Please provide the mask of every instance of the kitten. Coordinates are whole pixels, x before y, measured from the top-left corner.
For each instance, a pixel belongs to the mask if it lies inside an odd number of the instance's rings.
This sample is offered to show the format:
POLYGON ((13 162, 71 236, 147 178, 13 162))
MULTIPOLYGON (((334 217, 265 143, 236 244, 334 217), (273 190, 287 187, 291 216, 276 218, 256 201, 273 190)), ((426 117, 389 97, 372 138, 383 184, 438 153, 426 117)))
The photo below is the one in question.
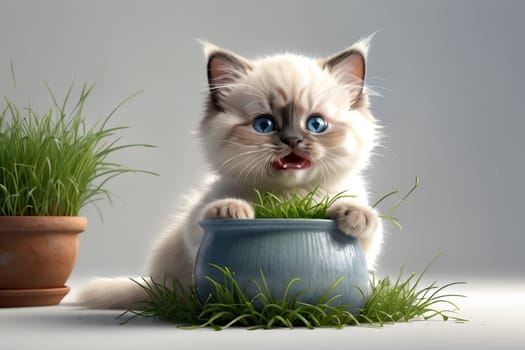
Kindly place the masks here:
MULTIPOLYGON (((358 238, 366 254, 369 267, 374 267, 382 241, 382 228, 377 212, 367 204, 367 195, 361 172, 366 166, 377 139, 377 123, 369 110, 368 98, 364 84, 368 39, 363 39, 349 48, 326 59, 317 60, 291 54, 279 55, 258 60, 249 60, 209 44, 205 44, 209 90, 205 114, 199 130, 204 150, 213 172, 206 186, 192 202, 186 205, 188 209, 156 243, 152 252, 147 273, 156 281, 178 279, 184 286, 191 286, 194 261, 204 231, 198 224, 199 220, 227 218, 246 219, 255 217, 251 203, 254 199, 254 188, 285 194, 300 191, 309 191, 318 185, 323 194, 330 195, 346 190, 358 197, 337 201, 327 212, 327 217, 337 220, 339 227, 344 233, 358 238)), ((147 298, 145 292, 128 278, 103 278, 92 281, 79 294, 79 303, 87 307, 130 309, 138 302, 147 298)))

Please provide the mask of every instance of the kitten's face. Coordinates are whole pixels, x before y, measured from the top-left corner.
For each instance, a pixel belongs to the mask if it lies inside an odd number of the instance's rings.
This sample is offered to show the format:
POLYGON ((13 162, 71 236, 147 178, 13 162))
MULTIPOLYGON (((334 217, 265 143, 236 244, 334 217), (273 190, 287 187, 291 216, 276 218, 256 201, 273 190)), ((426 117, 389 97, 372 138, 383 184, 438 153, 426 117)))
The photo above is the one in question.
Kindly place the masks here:
POLYGON ((205 152, 214 169, 222 175, 230 177, 240 185, 269 189, 309 188, 313 186, 335 184, 352 173, 360 171, 366 164, 374 144, 376 127, 374 119, 368 110, 367 96, 363 92, 364 64, 364 49, 358 45, 326 60, 321 61, 293 55, 280 55, 256 61, 248 61, 231 53, 212 47, 208 49, 208 75, 210 86, 210 95, 207 114, 201 125, 201 136, 205 144, 205 152))

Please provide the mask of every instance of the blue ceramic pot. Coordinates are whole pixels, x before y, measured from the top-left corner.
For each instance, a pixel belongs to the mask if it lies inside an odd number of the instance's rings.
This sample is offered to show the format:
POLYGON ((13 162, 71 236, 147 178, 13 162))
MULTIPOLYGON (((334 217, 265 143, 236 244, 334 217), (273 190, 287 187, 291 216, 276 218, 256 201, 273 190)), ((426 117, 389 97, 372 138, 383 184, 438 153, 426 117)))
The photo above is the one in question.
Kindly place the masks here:
POLYGON ((294 284, 289 293, 305 292, 298 299, 305 302, 315 304, 333 283, 341 277, 345 278, 330 295, 342 294, 332 305, 348 305, 351 312, 364 306, 369 292, 369 278, 365 256, 357 240, 342 233, 333 220, 307 219, 273 219, 233 220, 205 220, 200 223, 205 230, 205 234, 197 255, 195 270, 195 282, 199 299, 204 302, 214 291, 212 284, 204 277, 208 276, 219 282, 225 281, 222 273, 210 264, 226 267, 235 274, 237 280, 251 298, 258 293, 253 280, 261 283, 261 269, 264 274, 273 296, 278 299, 282 297, 286 287, 291 280, 297 277, 303 280, 294 284))

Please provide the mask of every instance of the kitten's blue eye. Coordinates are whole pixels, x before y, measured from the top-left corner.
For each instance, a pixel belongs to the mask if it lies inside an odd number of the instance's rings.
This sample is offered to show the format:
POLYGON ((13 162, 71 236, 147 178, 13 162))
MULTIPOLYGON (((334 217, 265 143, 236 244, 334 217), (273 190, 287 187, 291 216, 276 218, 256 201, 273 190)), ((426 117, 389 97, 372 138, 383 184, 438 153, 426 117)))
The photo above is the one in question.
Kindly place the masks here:
POLYGON ((275 130, 275 128, 273 120, 271 116, 267 115, 262 115, 255 118, 252 125, 254 129, 254 130, 260 133, 269 133, 275 130))
POLYGON ((315 133, 321 133, 327 129, 328 127, 328 122, 322 117, 318 115, 313 115, 308 118, 306 123, 306 127, 310 132, 315 133))

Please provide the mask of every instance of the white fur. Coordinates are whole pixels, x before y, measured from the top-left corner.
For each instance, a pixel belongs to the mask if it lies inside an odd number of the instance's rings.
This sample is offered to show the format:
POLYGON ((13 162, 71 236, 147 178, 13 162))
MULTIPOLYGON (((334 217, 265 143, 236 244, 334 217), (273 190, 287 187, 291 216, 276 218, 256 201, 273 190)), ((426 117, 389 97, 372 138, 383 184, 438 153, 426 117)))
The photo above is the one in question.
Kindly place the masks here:
MULTIPOLYGON (((348 98, 357 94, 338 80, 338 76, 323 68, 319 61, 295 55, 285 54, 254 61, 247 61, 237 55, 233 56, 250 67, 249 71, 240 75, 233 83, 224 86, 225 91, 221 101, 224 110, 210 108, 201 125, 200 135, 205 153, 213 171, 208 182, 193 199, 184 203, 188 211, 179 213, 173 224, 156 242, 151 253, 147 271, 153 280, 161 282, 177 279, 185 286, 193 285, 193 265, 203 233, 197 222, 212 211, 219 212, 226 202, 234 206, 252 202, 254 195, 254 187, 284 193, 300 190, 307 191, 318 185, 323 193, 330 195, 346 190, 359 197, 350 202, 338 202, 338 210, 332 210, 332 216, 338 220, 342 230, 359 238, 365 250, 370 268, 375 265, 382 243, 382 228, 376 212, 368 206, 367 192, 361 173, 366 166, 377 139, 377 124, 368 109, 368 99, 364 94, 350 111, 348 98), (245 144, 236 139, 227 139, 233 127, 248 121, 256 115, 273 112, 267 95, 280 89, 302 107, 296 116, 302 124, 311 113, 321 113, 329 119, 331 128, 336 124, 344 126, 345 132, 339 143, 329 149, 311 141, 312 167, 305 170, 295 171, 274 171, 269 164, 287 152, 287 145, 277 145, 269 141, 255 145, 245 144), (339 220, 338 215, 343 217, 346 207, 354 211, 344 219, 339 220), (362 226, 369 219, 372 225, 367 227, 362 226), (352 231, 361 226, 360 232, 352 231)), ((114 308, 129 309, 148 296, 137 285, 127 278, 93 280, 79 294, 78 302, 82 305, 93 308, 114 308)), ((364 40, 351 47, 366 56, 368 41, 364 40)), ((208 57, 215 53, 224 51, 212 45, 206 45, 205 52, 208 57)), ((274 104, 285 103, 285 97, 276 94, 274 104)), ((227 74, 233 71, 224 69, 227 74)))

